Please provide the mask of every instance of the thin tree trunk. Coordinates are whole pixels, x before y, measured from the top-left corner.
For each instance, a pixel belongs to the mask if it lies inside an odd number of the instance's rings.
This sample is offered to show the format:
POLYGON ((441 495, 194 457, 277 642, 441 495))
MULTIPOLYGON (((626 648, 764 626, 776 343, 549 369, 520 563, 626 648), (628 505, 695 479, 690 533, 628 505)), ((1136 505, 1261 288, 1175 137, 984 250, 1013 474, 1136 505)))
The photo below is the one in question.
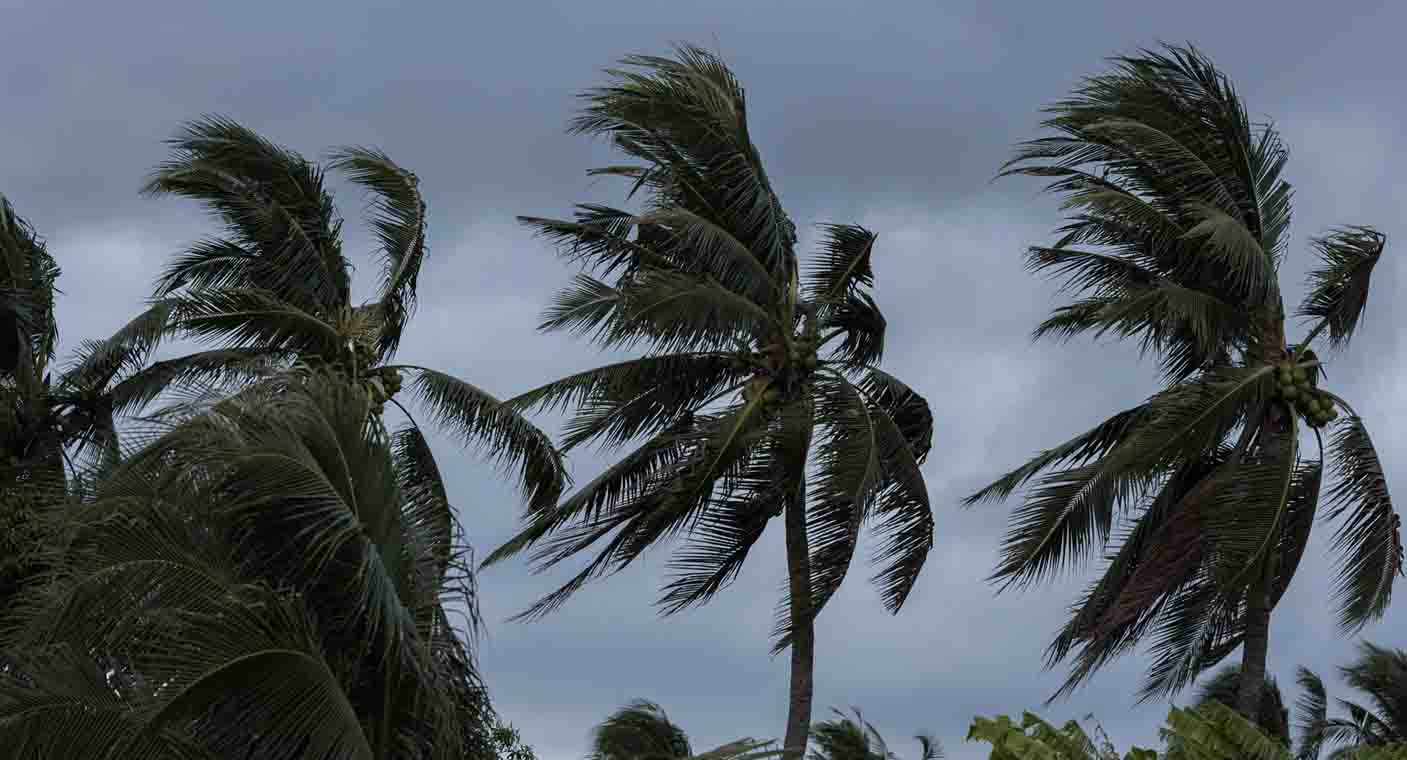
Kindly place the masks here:
POLYGON ((787 760, 800 760, 804 755, 809 737, 814 685, 814 625, 811 592, 811 579, 804 494, 789 502, 785 510, 785 524, 789 590, 789 612, 792 626, 789 710, 783 748, 788 752, 787 760))
POLYGON ((1265 684, 1270 620, 1272 611, 1269 584, 1263 574, 1260 581, 1248 591, 1246 633, 1243 645, 1242 661, 1237 700, 1237 710, 1249 720, 1254 721, 1259 713, 1265 684))

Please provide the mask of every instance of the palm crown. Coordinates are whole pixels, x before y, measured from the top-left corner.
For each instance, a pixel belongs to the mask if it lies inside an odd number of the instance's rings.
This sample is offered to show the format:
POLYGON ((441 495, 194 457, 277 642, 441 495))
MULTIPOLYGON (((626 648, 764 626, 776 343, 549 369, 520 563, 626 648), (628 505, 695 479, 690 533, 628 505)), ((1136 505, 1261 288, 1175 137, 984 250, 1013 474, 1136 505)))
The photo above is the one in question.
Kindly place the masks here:
MULTIPOLYGON (((224 226, 224 234, 198 243, 171 262, 158 284, 157 299, 143 322, 151 340, 168 333, 219 344, 214 348, 156 363, 138 375, 114 405, 121 411, 150 401, 174 385, 203 389, 236 387, 294 363, 327 368, 349 382, 365 385, 374 399, 369 411, 379 419, 385 403, 400 391, 404 374, 412 377, 408 388, 442 426, 469 442, 481 442, 501 463, 518 466, 521 484, 533 505, 554 504, 566 480, 559 454, 539 430, 484 390, 434 369, 391 363, 415 307, 418 276, 428 252, 426 210, 415 176, 375 149, 345 148, 333 152, 331 166, 372 193, 370 224, 377 236, 384 275, 371 302, 352 304, 350 264, 342 252, 341 227, 319 166, 227 119, 209 118, 193 122, 172 142, 176 155, 153 174, 146 187, 149 193, 178 195, 201 201, 224 226)), ((407 429, 421 435, 413 417, 407 429)))
POLYGON ((1382 468, 1363 422, 1343 399, 1321 388, 1322 364, 1308 345, 1324 331, 1335 348, 1348 345, 1364 312, 1371 274, 1383 251, 1383 235, 1363 227, 1343 228, 1313 242, 1320 261, 1298 314, 1311 322, 1310 336, 1288 347, 1278 269, 1287 252, 1291 191, 1280 175, 1288 156, 1274 128, 1252 125, 1227 78, 1195 49, 1172 49, 1116 59, 1113 71, 1087 79, 1073 97, 1049 107, 1051 136, 1024 143, 1004 173, 1045 177, 1073 212, 1055 245, 1030 248, 1030 268, 1056 275, 1079 297, 1038 326, 1036 336, 1112 335, 1135 340, 1161 366, 1166 385, 1148 400, 1041 454, 967 499, 969 503, 1002 498, 1036 478, 1013 517, 995 577, 1013 585, 1038 581, 1112 544, 1103 576, 1087 590, 1048 653, 1053 664, 1078 651, 1067 690, 1116 655, 1151 637, 1154 658, 1144 696, 1177 690, 1242 643, 1260 670, 1246 685, 1259 690, 1269 613, 1292 579, 1319 505, 1322 461, 1338 480, 1328 495, 1340 528, 1333 545, 1341 558, 1338 595, 1340 623, 1352 629, 1382 613, 1403 563, 1398 531, 1382 468), (1313 434, 1313 446, 1301 446, 1302 422, 1313 434))
MULTIPOLYGON (((804 273, 795 251, 796 236, 749 137, 743 89, 721 60, 692 46, 673 59, 639 56, 624 61, 644 71, 614 70, 614 84, 586 93, 587 107, 572 125, 576 132, 603 135, 641 165, 603 168, 593 173, 627 177, 647 197, 640 213, 594 205, 579 207, 575 220, 523 219, 596 274, 581 273, 547 311, 543 328, 589 334, 603 347, 644 347, 644 356, 572 375, 511 400, 519 408, 577 406, 565 429, 564 451, 592 440, 613 448, 641 438, 645 442, 553 508, 530 512, 526 528, 487 559, 491 563, 543 541, 533 560, 545 568, 605 541, 587 568, 522 614, 528 618, 553 610, 592 576, 621 570, 662 539, 685 536, 660 604, 667 614, 707 600, 734 578, 771 518, 786 513, 790 587, 778 618, 779 650, 825 605, 847 573, 862 524, 873 519, 886 539, 879 549, 877 582, 891 611, 904 604, 932 544, 932 516, 920 466, 930 447, 932 419, 926 402, 908 386, 876 366, 883 352, 885 322, 871 294, 874 233, 856 225, 826 225, 819 255, 804 273)), ((788 735, 789 750, 804 736, 809 719, 795 719, 788 735)))

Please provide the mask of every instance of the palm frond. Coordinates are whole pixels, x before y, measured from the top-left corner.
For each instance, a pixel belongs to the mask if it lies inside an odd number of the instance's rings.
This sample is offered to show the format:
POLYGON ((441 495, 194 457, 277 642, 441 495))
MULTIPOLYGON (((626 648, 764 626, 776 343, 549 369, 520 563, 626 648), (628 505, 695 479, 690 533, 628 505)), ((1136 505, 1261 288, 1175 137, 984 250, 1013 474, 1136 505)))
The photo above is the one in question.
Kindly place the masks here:
POLYGON ((822 311, 818 324, 820 330, 837 334, 842 339, 840 345, 834 349, 834 355, 844 367, 857 369, 865 366, 879 363, 883 354, 887 322, 874 299, 866 292, 848 294, 829 308, 822 311))
POLYGON ((672 614, 708 601, 736 578, 752 548, 761 537, 771 519, 785 509, 797 483, 805 477, 808 447, 814 424, 813 416, 807 404, 792 404, 779 410, 766 432, 751 445, 747 460, 737 477, 736 486, 729 495, 701 513, 687 536, 687 542, 671 559, 672 577, 658 603, 664 614, 672 614))
POLYGON ((329 314, 348 301, 350 274, 340 249, 339 226, 319 168, 296 153, 276 145, 231 119, 208 115, 187 124, 177 137, 170 141, 175 156, 158 167, 143 188, 148 194, 175 194, 201 202, 226 224, 230 242, 260 257, 270 265, 250 268, 260 273, 260 280, 241 283, 241 288, 267 290, 294 307, 315 314, 329 314))
POLYGON ((608 69, 612 84, 583 93, 588 106, 572 123, 573 132, 610 136, 616 147, 652 167, 639 181, 653 193, 652 204, 661 209, 683 207, 721 226, 753 253, 777 282, 784 282, 796 270, 794 225, 784 215, 749 135, 743 89, 722 60, 698 47, 681 46, 674 59, 650 56, 628 56, 621 64, 644 71, 608 69))
POLYGON ((409 388, 421 402, 428 406, 438 424, 459 437, 467 444, 477 444, 490 453, 491 457, 505 466, 518 466, 520 485, 533 511, 553 506, 568 481, 562 458, 547 436, 518 412, 485 391, 454 377, 428 369, 406 365, 393 368, 413 373, 414 378, 409 388))
POLYGON ((1302 692, 1296 704, 1298 736, 1296 760, 1317 760, 1326 739, 1327 718, 1327 694, 1322 681, 1315 673, 1301 666, 1297 671, 1297 684, 1302 692))
MULTIPOLYGON (((768 416, 759 397, 708 416, 696 416, 691 424, 664 440, 652 442, 651 448, 657 451, 679 447, 670 457, 674 461, 641 485, 640 495, 609 511, 581 510, 560 519, 574 518, 578 524, 553 536, 534 554, 533 563, 545 569, 579 553, 616 532, 584 569, 553 593, 547 595, 514 618, 522 620, 535 618, 553 611, 593 577, 621 571, 660 540, 694 528, 701 516, 720 503, 724 503, 740 488, 739 477, 759 437, 766 433, 768 416)), ((647 454, 647 460, 660 461, 647 454)))
POLYGON ((858 225, 825 224, 820 226, 823 232, 821 252, 807 275, 807 291, 809 299, 823 301, 839 299, 856 287, 873 285, 874 274, 871 259, 876 234, 858 225))
POLYGON ((932 448, 933 416, 927 400, 897 378, 877 368, 870 367, 858 386, 873 406, 880 410, 891 419, 907 443, 915 461, 922 464, 932 448))
POLYGON ((964 504, 969 506, 986 501, 1001 501, 1032 478, 1048 468, 1064 464, 1082 465, 1102 457, 1123 441, 1125 437, 1145 419, 1149 411, 1149 405, 1145 403, 1118 413, 1093 428, 1058 446, 1041 452, 1024 465, 1008 473, 1003 477, 964 499, 964 504))
POLYGON ((1403 549, 1400 536, 1400 519, 1394 510, 1381 463, 1362 420, 1356 416, 1351 416, 1338 424, 1332 436, 1329 454, 1335 482, 1328 495, 1330 504, 1329 519, 1343 520, 1333 539, 1332 550, 1340 554, 1336 592, 1339 609, 1339 623, 1345 629, 1356 630, 1383 613, 1390 599, 1395 578, 1403 572, 1403 549))
POLYGON ((1368 299, 1371 275, 1385 248, 1386 237, 1370 227, 1350 227, 1337 230, 1328 235, 1312 240, 1312 245, 1321 263, 1320 268, 1311 271, 1308 276, 1309 291, 1298 311, 1300 316, 1321 320, 1328 325, 1330 343, 1337 348, 1347 344, 1358 326, 1368 299))
POLYGON ((346 147, 333 152, 331 166, 346 173, 351 180, 369 190, 375 197, 371 207, 370 222, 377 235, 383 260, 383 276, 377 301, 384 316, 384 327, 377 341, 378 352, 383 356, 393 353, 398 346, 407 323, 414 310, 418 275, 427 253, 426 234, 426 204, 418 189, 419 181, 415 174, 399 166, 381 151, 362 147, 346 147))
POLYGON ((342 338, 331 324, 318 316, 303 310, 267 291, 234 289, 215 291, 200 291, 171 299, 173 328, 183 334, 200 339, 218 340, 226 347, 253 347, 335 357, 341 349, 342 338))

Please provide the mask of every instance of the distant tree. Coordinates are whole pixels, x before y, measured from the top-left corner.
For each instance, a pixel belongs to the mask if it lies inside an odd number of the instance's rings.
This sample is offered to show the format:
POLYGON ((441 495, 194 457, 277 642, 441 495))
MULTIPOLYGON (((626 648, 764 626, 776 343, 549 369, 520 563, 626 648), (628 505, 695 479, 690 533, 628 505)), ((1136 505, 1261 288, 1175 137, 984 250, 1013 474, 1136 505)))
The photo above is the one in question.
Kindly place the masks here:
POLYGON ((635 700, 614 712, 594 729, 588 760, 773 760, 783 755, 785 750, 772 748, 775 742, 746 738, 727 743, 707 752, 694 754, 685 731, 672 721, 660 706, 647 700, 635 700))
POLYGON ((682 728, 672 722, 660 706, 650 701, 638 700, 630 703, 613 713, 594 729, 588 760, 683 760, 693 754, 688 737, 682 728))
MULTIPOLYGON (((1282 694, 1274 678, 1267 677, 1261 696, 1261 702, 1252 720, 1261 731, 1288 747, 1291 743, 1290 713, 1284 702, 1282 694)), ((1197 695, 1197 703, 1213 701, 1235 709, 1240 689, 1240 667, 1234 664, 1223 667, 1204 683, 1197 695)))
MULTIPOLYGON (((863 716, 858 708, 852 708, 849 716, 833 708, 836 719, 819 722, 813 726, 811 739, 814 746, 809 755, 809 760, 899 760, 899 756, 890 751, 882 736, 863 716)), ((928 733, 915 736, 920 746, 919 760, 942 760, 945 756, 941 741, 928 733)))
POLYGON ((1299 682, 1304 692, 1299 705, 1306 716, 1300 721, 1301 760, 1317 759, 1323 746, 1337 747, 1330 757, 1340 760, 1363 748, 1398 747, 1407 755, 1407 651, 1382 648, 1368 642, 1361 642, 1357 660, 1338 670, 1348 685, 1370 697, 1368 704, 1347 700, 1337 700, 1344 716, 1331 718, 1327 714, 1328 700, 1324 685, 1317 675, 1305 669, 1300 670, 1299 682))

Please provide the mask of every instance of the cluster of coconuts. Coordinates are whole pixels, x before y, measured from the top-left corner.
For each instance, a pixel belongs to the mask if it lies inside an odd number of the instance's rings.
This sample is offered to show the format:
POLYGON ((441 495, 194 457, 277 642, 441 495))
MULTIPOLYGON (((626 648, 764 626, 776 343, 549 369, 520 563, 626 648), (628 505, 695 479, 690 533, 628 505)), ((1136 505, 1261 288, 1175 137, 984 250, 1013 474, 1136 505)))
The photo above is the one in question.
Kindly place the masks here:
POLYGON ((1278 397, 1284 400, 1287 405, 1301 414, 1311 427, 1318 428, 1328 424, 1339 417, 1338 409, 1331 396, 1312 387, 1306 370, 1289 361, 1283 361, 1277 369, 1275 390, 1278 397))
POLYGON ((742 394, 745 401, 751 403, 760 398, 763 404, 775 403, 780 397, 780 392, 772 383, 772 378, 765 376, 755 376, 744 386, 742 394))
POLYGON ((403 380, 399 372, 392 368, 384 367, 375 371, 372 377, 380 382, 368 382, 372 400, 372 412, 377 415, 381 415, 384 411, 385 402, 396 395, 402 387, 403 380))

